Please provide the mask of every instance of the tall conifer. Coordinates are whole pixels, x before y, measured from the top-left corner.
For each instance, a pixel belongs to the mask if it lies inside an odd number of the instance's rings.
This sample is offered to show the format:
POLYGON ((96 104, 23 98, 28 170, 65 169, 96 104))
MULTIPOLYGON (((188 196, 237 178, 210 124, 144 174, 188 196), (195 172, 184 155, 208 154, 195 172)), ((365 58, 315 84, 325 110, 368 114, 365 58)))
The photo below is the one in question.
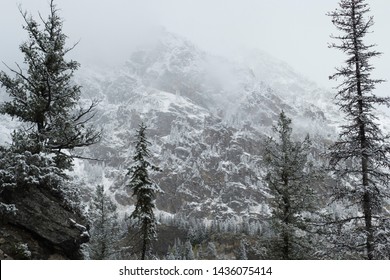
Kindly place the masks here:
POLYGON ((21 154, 27 152, 34 155, 43 154, 49 154, 53 159, 56 167, 62 170, 71 168, 72 162, 72 156, 68 153, 78 147, 90 146, 100 140, 100 133, 87 123, 91 120, 96 103, 92 102, 87 108, 82 108, 79 103, 81 88, 73 82, 73 75, 80 65, 74 60, 66 60, 66 56, 74 47, 66 47, 67 36, 62 31, 63 20, 59 15, 53 0, 50 1, 50 13, 47 20, 41 19, 40 24, 25 12, 21 12, 25 22, 24 29, 28 32, 29 39, 20 45, 20 50, 24 56, 24 63, 28 70, 18 64, 16 69, 9 68, 9 72, 16 76, 12 77, 3 71, 0 72, 0 84, 10 96, 10 100, 0 105, 0 112, 16 118, 23 123, 23 127, 15 131, 12 136, 12 148, 14 152, 21 154))
POLYGON ((139 228, 139 233, 141 241, 141 259, 145 259, 150 247, 151 242, 157 238, 156 227, 157 229, 157 222, 154 214, 156 194, 162 192, 158 185, 152 181, 149 175, 149 170, 160 171, 160 168, 150 163, 148 159, 151 155, 148 146, 152 144, 147 139, 145 134, 146 126, 142 123, 137 132, 136 149, 134 157, 133 155, 134 164, 130 169, 128 174, 131 175, 130 181, 128 185, 133 191, 133 196, 136 196, 136 201, 135 208, 130 217, 137 221, 139 228))
POLYGON ((105 192, 103 185, 98 185, 91 201, 88 213, 92 225, 90 232, 91 237, 89 245, 90 258, 96 260, 111 259, 114 255, 115 249, 115 245, 118 241, 119 237, 120 227, 118 219, 118 214, 116 205, 105 192))
POLYGON ((372 58, 378 57, 380 53, 374 50, 375 45, 365 43, 365 39, 374 23, 373 17, 368 15, 371 10, 365 0, 340 0, 339 8, 329 14, 335 27, 340 31, 341 35, 331 37, 337 41, 329 46, 345 53, 347 57, 343 66, 336 69, 336 73, 330 77, 341 81, 337 88, 338 92, 336 96, 337 104, 345 116, 345 124, 341 126, 341 130, 337 142, 332 146, 330 154, 330 167, 337 179, 338 184, 334 190, 334 198, 345 203, 348 208, 356 207, 354 211, 347 211, 339 216, 336 221, 340 235, 336 240, 338 249, 354 251, 355 257, 371 259, 389 257, 389 236, 388 231, 383 229, 388 227, 388 219, 384 217, 386 201, 389 197, 390 167, 388 137, 383 134, 379 125, 376 109, 379 105, 389 106, 390 99, 386 97, 380 97, 374 94, 375 87, 384 80, 371 78, 374 68, 370 62, 372 58))
POLYGON ((311 143, 308 136, 301 142, 292 140, 292 135, 291 120, 282 112, 277 124, 274 128, 276 139, 272 138, 268 139, 265 146, 265 156, 264 156, 268 171, 265 180, 270 190, 272 196, 270 203, 272 211, 271 220, 271 226, 274 232, 275 237, 270 248, 270 258, 285 259, 292 259, 313 258, 312 254, 312 237, 310 233, 310 217, 316 210, 316 197, 312 185, 318 185, 318 174, 311 163, 308 159, 311 143))

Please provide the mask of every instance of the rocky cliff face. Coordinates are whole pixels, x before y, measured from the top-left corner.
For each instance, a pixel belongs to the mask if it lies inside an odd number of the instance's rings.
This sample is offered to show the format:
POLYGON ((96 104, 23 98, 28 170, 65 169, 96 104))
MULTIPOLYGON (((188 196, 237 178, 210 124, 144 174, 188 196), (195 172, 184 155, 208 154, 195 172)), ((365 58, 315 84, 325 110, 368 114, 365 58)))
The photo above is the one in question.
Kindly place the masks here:
POLYGON ((54 193, 43 188, 37 187, 9 192, 2 192, 0 200, 0 203, 12 203, 17 210, 13 213, 2 213, 0 223, 0 247, 1 251, 0 258, 4 259, 8 258, 19 259, 82 259, 82 255, 80 249, 80 245, 88 241, 89 237, 86 227, 81 225, 87 223, 84 218, 64 203, 64 198, 58 193, 54 193))
POLYGON ((288 66, 265 55, 254 54, 249 64, 244 59, 239 63, 208 54, 198 49, 189 41, 165 32, 155 45, 134 53, 121 67, 114 69, 87 69, 78 77, 86 97, 101 99, 96 124, 104 128, 105 136, 101 143, 90 148, 83 155, 100 159, 100 162, 77 162, 74 175, 84 184, 91 187, 102 183, 111 193, 123 212, 130 212, 133 203, 130 192, 125 186, 128 180, 127 170, 131 163, 135 130, 142 120, 148 126, 147 135, 152 143, 152 161, 163 169, 163 173, 151 174, 165 192, 157 200, 158 210, 172 214, 179 213, 192 217, 216 219, 235 218, 258 218, 268 214, 267 198, 269 194, 262 180, 265 173, 262 162, 262 144, 265 138, 273 134, 271 128, 283 109, 294 121, 294 130, 299 139, 310 133, 317 143, 312 156, 317 157, 325 142, 333 137, 334 129, 327 124, 334 120, 335 113, 330 101, 331 96, 297 74, 288 66))

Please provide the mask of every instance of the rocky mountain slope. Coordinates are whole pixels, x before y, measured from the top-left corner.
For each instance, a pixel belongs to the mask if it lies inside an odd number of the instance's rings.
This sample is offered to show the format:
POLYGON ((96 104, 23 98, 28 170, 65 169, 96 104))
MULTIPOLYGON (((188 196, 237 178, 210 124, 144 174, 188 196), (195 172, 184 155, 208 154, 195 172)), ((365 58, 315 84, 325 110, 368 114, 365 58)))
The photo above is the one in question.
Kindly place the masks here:
POLYGON ((193 217, 213 219, 258 217, 268 214, 267 198, 269 193, 261 180, 265 173, 262 162, 262 144, 265 138, 272 135, 271 129, 282 109, 292 118, 296 137, 302 139, 308 132, 314 140, 313 158, 323 151, 325 146, 336 135, 332 125, 338 120, 337 112, 331 102, 332 96, 296 73, 286 64, 260 52, 255 52, 237 62, 203 52, 190 42, 178 36, 164 31, 157 43, 132 54, 121 67, 107 69, 85 68, 79 73, 77 81, 83 86, 84 99, 100 99, 95 121, 105 132, 103 141, 83 152, 83 156, 99 159, 99 161, 76 161, 74 176, 79 182, 91 188, 102 183, 119 205, 122 213, 130 213, 132 202, 131 193, 125 186, 128 180, 127 171, 132 161, 134 135, 139 123, 144 121, 148 127, 147 133, 152 145, 153 162, 163 169, 163 173, 153 174, 153 177, 165 192, 157 198, 157 206, 160 212, 174 214, 179 213, 193 217))

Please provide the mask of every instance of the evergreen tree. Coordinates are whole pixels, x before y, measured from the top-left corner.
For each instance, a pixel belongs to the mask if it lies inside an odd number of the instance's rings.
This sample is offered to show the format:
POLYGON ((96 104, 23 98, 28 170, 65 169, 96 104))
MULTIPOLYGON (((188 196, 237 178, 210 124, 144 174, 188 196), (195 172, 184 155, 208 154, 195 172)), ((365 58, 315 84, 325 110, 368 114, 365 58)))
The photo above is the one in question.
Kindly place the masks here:
POLYGON ((199 260, 203 259, 203 255, 202 244, 198 244, 196 247, 197 251, 196 249, 195 259, 199 260))
POLYGON ((118 214, 116 205, 112 201, 109 196, 105 194, 103 186, 98 185, 92 199, 88 213, 91 224, 91 228, 90 232, 91 238, 89 244, 90 258, 97 260, 109 259, 112 258, 115 251, 115 243, 118 241, 120 229, 118 221, 118 214))
POLYGON ((218 256, 216 246, 214 243, 215 242, 209 241, 211 242, 208 242, 206 250, 204 257, 205 259, 212 260, 218 259, 218 256))
POLYGON ((194 260, 195 258, 194 253, 193 251, 191 242, 188 240, 187 240, 184 245, 184 258, 182 259, 189 260, 194 260))
POLYGON ((71 151, 75 148, 87 146, 96 143, 100 138, 100 133, 86 123, 93 117, 92 111, 97 103, 93 102, 88 108, 81 108, 78 103, 81 92, 80 87, 72 82, 74 71, 78 70, 79 64, 74 60, 66 61, 65 56, 74 48, 65 46, 67 36, 62 31, 63 20, 59 16, 55 5, 51 0, 49 17, 45 22, 42 18, 42 30, 40 24, 25 12, 21 12, 25 22, 24 28, 29 36, 29 40, 20 45, 20 49, 24 56, 24 62, 27 67, 26 72, 18 64, 16 70, 9 68, 10 72, 16 75, 14 79, 3 71, 0 72, 0 85, 5 88, 11 99, 1 105, 0 112, 19 119, 25 126, 12 134, 13 143, 12 147, 15 153, 23 153, 27 151, 33 154, 49 154, 53 156, 54 165, 60 169, 70 169, 72 164, 72 158, 67 151, 71 151))
POLYGON ((248 260, 246 246, 244 241, 242 239, 240 242, 239 248, 237 252, 237 259, 240 260, 248 260))
POLYGON ((168 254, 167 254, 165 259, 168 260, 173 260, 177 259, 175 257, 175 255, 172 248, 169 246, 168 249, 168 254))
MULTIPOLYGON (((0 71, 0 86, 4 87, 10 98, 0 105, 0 113, 9 115, 18 120, 23 124, 12 133, 12 143, 10 147, 0 147, 0 191, 2 197, 6 197, 5 193, 20 190, 29 190, 25 187, 39 186, 54 190, 66 197, 65 190, 66 171, 72 168, 72 157, 71 153, 75 148, 88 146, 99 141, 101 133, 88 124, 93 116, 94 102, 87 108, 79 107, 80 87, 74 84, 72 80, 74 71, 79 67, 78 63, 72 60, 68 61, 64 58, 74 47, 66 47, 65 42, 67 37, 62 31, 63 20, 59 16, 53 0, 50 3, 50 13, 47 20, 42 19, 41 25, 25 12, 20 10, 25 22, 24 28, 28 34, 28 40, 20 45, 20 50, 24 56, 24 67, 17 65, 16 69, 8 68, 8 73, 0 71)), ((9 213, 12 208, 12 202, 6 202, 10 207, 5 208, 9 213)))
POLYGON ((338 183, 334 190, 334 197, 339 201, 345 202, 347 209, 344 214, 335 221, 339 235, 335 240, 337 250, 352 251, 355 257, 368 259, 381 258, 389 258, 389 221, 385 216, 386 199, 389 198, 390 167, 389 154, 388 136, 384 136, 378 124, 375 109, 379 105, 389 106, 390 98, 376 96, 373 92, 377 84, 384 81, 370 77, 374 68, 370 63, 370 59, 379 56, 379 52, 373 50, 375 45, 364 43, 365 36, 370 33, 370 29, 374 24, 373 17, 366 15, 371 11, 365 0, 340 0, 339 8, 329 14, 335 27, 342 33, 338 36, 331 37, 339 42, 329 45, 347 55, 344 66, 336 69, 336 73, 329 78, 341 80, 336 97, 337 104, 345 115, 346 124, 342 126, 338 141, 331 147, 330 158, 330 167, 337 179, 338 183), (354 212, 350 209, 355 206, 354 212))
POLYGON ((128 185, 133 191, 133 196, 137 197, 135 208, 130 217, 136 220, 140 228, 140 233, 142 245, 141 252, 141 259, 145 259, 147 253, 150 248, 151 241, 157 238, 156 227, 157 229, 157 222, 154 213, 156 193, 162 192, 158 185, 157 185, 150 179, 148 170, 161 171, 159 167, 151 164, 147 159, 150 158, 150 154, 148 146, 151 144, 147 139, 145 135, 146 126, 142 123, 137 132, 136 151, 133 158, 134 164, 130 169, 128 174, 132 176, 128 185))
POLYGON ((180 239, 179 238, 175 238, 175 240, 173 250, 173 254, 176 260, 182 260, 183 256, 182 251, 183 251, 182 248, 183 246, 180 239))
POLYGON ((270 203, 272 211, 271 221, 271 225, 275 235, 272 245, 270 258, 293 259, 311 258, 310 250, 312 246, 310 245, 311 239, 309 231, 310 224, 309 219, 310 215, 316 211, 314 191, 311 186, 318 180, 317 175, 312 165, 307 158, 311 145, 308 135, 303 142, 296 142, 291 139, 292 128, 291 127, 291 120, 282 112, 277 124, 273 129, 279 139, 269 138, 265 146, 265 160, 268 170, 265 180, 270 190, 272 197, 270 203))

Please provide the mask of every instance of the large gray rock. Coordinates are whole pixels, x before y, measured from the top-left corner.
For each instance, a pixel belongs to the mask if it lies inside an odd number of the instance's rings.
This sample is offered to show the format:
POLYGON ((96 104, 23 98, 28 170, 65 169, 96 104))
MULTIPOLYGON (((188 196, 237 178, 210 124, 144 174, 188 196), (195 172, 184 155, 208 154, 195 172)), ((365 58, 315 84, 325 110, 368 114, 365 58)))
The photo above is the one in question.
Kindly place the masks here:
POLYGON ((89 241, 89 236, 85 227, 80 224, 86 223, 84 218, 67 207, 60 196, 43 188, 35 187, 7 193, 3 192, 0 201, 14 204, 17 209, 15 214, 3 215, 0 221, 0 238, 2 242, 0 249, 9 256, 15 259, 48 259, 53 257, 67 259, 81 259, 80 245, 89 241))

